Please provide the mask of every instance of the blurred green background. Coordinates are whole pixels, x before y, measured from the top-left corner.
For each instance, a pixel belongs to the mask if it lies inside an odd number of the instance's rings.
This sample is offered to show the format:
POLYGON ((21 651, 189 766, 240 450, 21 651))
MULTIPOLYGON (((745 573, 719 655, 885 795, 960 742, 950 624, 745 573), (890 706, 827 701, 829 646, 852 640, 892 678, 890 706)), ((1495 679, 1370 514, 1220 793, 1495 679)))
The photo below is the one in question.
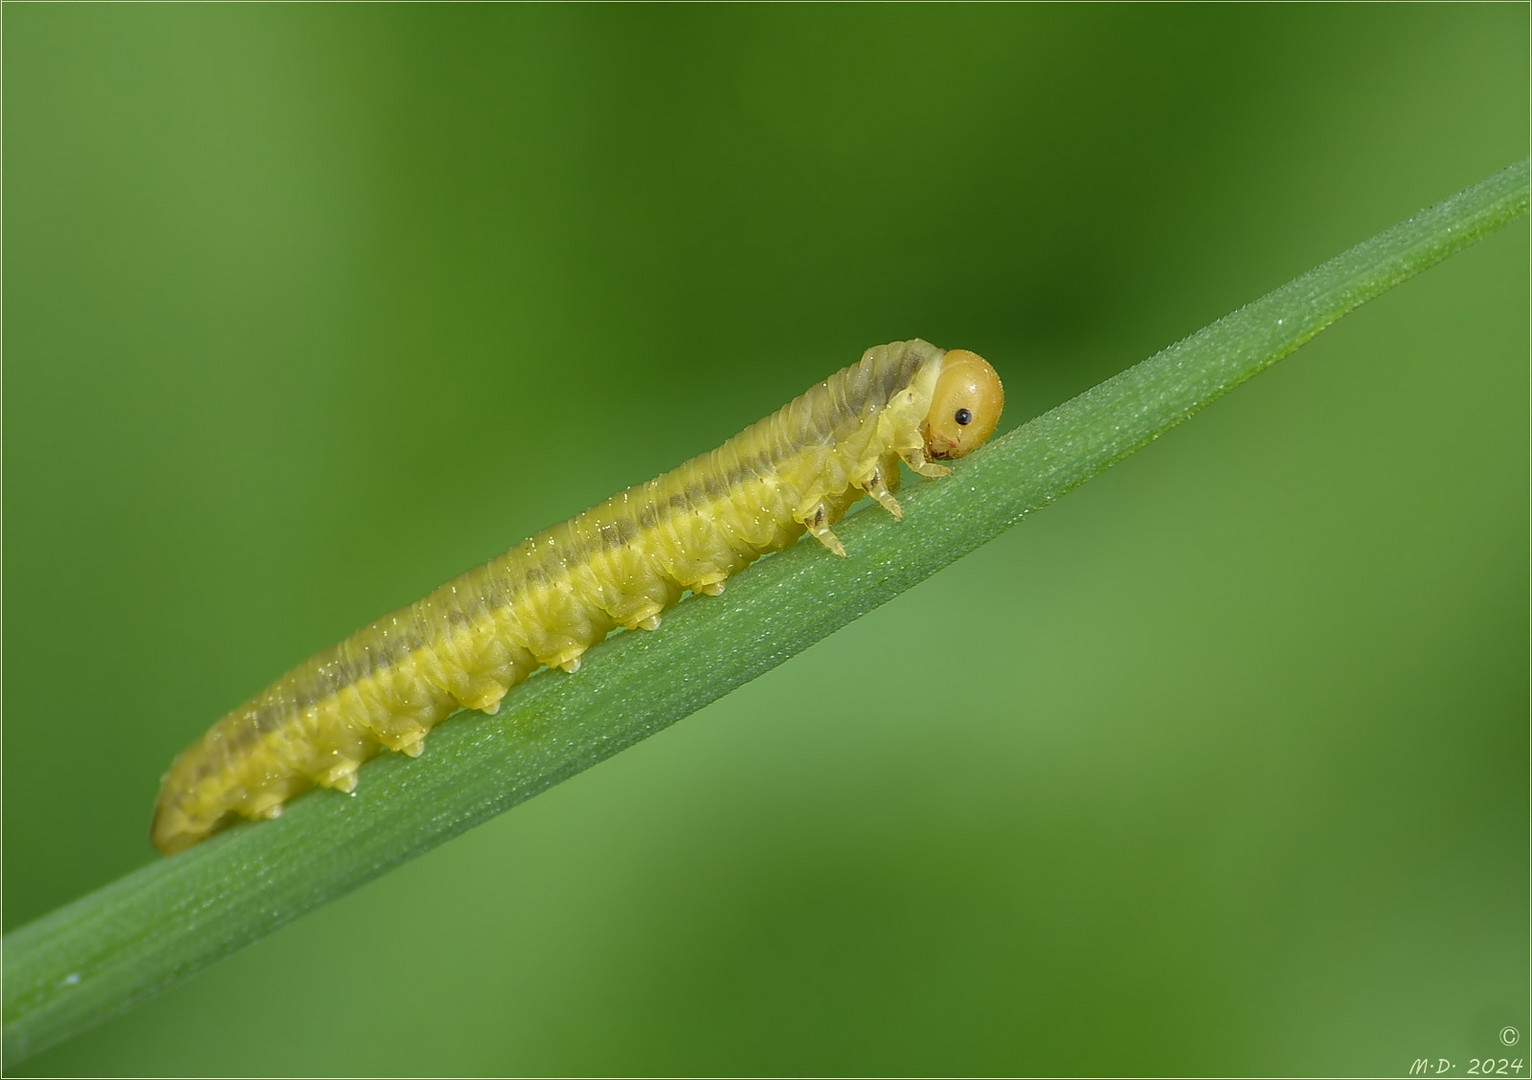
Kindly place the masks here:
MULTIPOLYGON (((914 336, 985 353, 1007 379, 1009 428, 1528 151, 1526 6, 977 7, 42 6, 5 8, 5 927, 11 929, 154 858, 146 833, 160 772, 210 722, 305 656, 532 532, 715 444, 877 343, 914 336)), ((300 921, 128 1015, 10 1071, 21 1074, 1405 1073, 1415 1058, 1525 1057, 1528 1008, 1528 248, 1521 224, 1382 297, 1231 398, 945 573, 680 725, 300 921)))

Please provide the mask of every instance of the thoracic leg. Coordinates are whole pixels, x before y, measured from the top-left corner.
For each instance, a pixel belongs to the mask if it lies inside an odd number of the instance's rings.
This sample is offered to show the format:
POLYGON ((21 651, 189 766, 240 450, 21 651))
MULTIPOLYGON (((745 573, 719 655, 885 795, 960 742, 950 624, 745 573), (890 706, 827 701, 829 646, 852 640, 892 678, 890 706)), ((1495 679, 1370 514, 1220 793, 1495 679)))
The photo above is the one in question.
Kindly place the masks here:
POLYGON ((927 455, 923 445, 898 450, 900 456, 909 467, 919 475, 927 477, 941 477, 951 474, 951 468, 933 462, 927 455))
POLYGON ((827 507, 822 503, 803 521, 808 531, 828 549, 839 556, 846 557, 847 553, 843 545, 829 528, 829 513, 827 507))
POLYGON ((881 467, 876 467, 866 480, 857 485, 889 512, 897 520, 902 520, 903 516, 902 509, 890 490, 888 483, 884 479, 881 467))

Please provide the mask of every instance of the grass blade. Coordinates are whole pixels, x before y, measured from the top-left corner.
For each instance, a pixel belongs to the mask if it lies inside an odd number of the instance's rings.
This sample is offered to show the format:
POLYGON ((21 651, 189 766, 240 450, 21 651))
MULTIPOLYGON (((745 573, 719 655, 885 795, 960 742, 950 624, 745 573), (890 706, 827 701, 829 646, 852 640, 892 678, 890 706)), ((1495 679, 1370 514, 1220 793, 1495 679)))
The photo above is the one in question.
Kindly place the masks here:
POLYGON ((450 721, 434 734, 424 759, 383 758, 369 765, 354 798, 321 791, 296 801, 280 820, 231 830, 172 859, 159 861, 6 936, 4 943, 4 1053, 11 1065, 159 992, 298 916, 661 729, 755 677, 922 580, 1144 445, 1302 345, 1345 313, 1526 213, 1529 165, 1524 161, 1373 238, 1016 430, 967 461, 945 482, 915 485, 903 498, 908 517, 902 525, 875 514, 859 514, 839 530, 853 557, 828 559, 815 543, 797 545, 735 579, 724 597, 683 603, 658 634, 623 634, 590 653, 578 676, 542 675, 513 692, 499 716, 450 721))

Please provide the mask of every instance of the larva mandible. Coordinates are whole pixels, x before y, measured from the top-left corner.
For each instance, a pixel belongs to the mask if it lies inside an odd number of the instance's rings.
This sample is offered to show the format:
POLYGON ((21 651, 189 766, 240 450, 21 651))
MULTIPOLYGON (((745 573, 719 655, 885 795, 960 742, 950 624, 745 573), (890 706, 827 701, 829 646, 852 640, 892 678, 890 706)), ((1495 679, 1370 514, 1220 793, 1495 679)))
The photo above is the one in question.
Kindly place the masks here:
POLYGON ((427 733, 460 705, 493 714, 507 691, 544 665, 575 672, 583 653, 617 627, 652 630, 686 591, 718 595, 725 580, 765 553, 785 548, 807 531, 838 556, 847 554, 830 528, 864 492, 898 518, 899 461, 927 478, 950 472, 937 461, 961 457, 989 439, 1003 408, 1003 388, 993 368, 973 352, 941 349, 919 339, 869 348, 862 358, 717 448, 545 531, 304 662, 221 720, 175 760, 162 783, 152 829, 153 844, 167 855, 183 850, 235 818, 276 818, 287 799, 316 784, 348 792, 356 787, 358 766, 384 748, 418 756, 427 733))

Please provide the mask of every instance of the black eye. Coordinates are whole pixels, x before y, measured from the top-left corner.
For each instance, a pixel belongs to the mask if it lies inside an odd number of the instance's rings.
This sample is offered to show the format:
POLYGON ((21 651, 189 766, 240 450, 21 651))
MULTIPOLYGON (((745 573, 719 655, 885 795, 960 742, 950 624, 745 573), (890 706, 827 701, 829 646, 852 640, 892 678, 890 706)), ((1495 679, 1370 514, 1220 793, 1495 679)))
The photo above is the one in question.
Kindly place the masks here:
POLYGON ((971 411, 966 408, 961 408, 955 412, 954 420, 960 425, 965 426, 972 422, 973 417, 971 411))

